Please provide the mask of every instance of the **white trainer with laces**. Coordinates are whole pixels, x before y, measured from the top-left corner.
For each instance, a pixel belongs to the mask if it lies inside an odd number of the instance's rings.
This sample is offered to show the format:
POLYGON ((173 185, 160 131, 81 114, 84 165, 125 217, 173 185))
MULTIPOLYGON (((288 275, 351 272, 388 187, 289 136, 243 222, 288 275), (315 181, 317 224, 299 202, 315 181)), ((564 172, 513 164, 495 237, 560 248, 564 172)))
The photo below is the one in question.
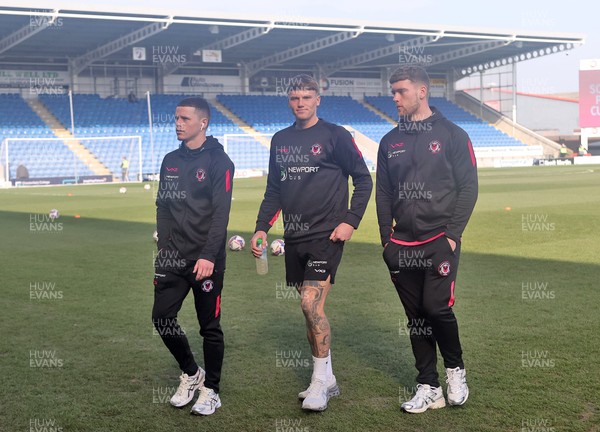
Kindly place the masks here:
POLYGON ((449 405, 463 405, 467 400, 469 395, 469 391, 466 380, 466 373, 465 369, 461 369, 457 367, 455 368, 447 368, 446 373, 447 377, 446 381, 448 385, 447 392, 449 405))
POLYGON ((417 390, 414 397, 401 405, 401 409, 409 413, 422 413, 429 409, 436 409, 445 407, 445 401, 441 387, 432 387, 426 384, 417 384, 417 390))
POLYGON ((171 405, 179 408, 185 406, 193 399, 195 391, 204 383, 205 375, 205 371, 199 367, 196 375, 192 376, 182 373, 180 377, 180 384, 176 392, 170 400, 171 405))
POLYGON ((201 415, 210 415, 214 413, 216 409, 221 407, 221 402, 218 394, 212 389, 202 386, 200 389, 200 394, 196 402, 193 406, 191 412, 192 414, 201 415))
POLYGON ((335 381, 331 387, 325 382, 316 378, 311 383, 305 393, 305 397, 302 404, 302 409, 314 411, 324 411, 327 407, 330 397, 339 395, 339 389, 335 381))
MULTIPOLYGON (((339 388, 336 381, 335 376, 332 376, 334 377, 330 380, 326 382, 328 390, 329 397, 339 396, 340 392, 339 388)), ((308 395, 309 394, 310 386, 305 391, 299 392, 298 397, 300 400, 304 400, 308 395)))

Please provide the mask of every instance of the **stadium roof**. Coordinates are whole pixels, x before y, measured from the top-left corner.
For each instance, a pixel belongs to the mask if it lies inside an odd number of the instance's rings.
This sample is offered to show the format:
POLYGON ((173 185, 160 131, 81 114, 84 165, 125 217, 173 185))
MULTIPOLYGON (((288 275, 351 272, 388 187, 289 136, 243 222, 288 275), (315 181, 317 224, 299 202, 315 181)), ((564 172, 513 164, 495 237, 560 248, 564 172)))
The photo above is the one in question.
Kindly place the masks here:
POLYGON ((61 2, 71 8, 53 7, 53 1, 36 1, 37 7, 26 7, 26 0, 19 7, 0 6, 0 66, 16 68, 54 67, 58 69, 69 69, 75 74, 90 74, 89 67, 124 68, 127 64, 153 76, 158 69, 164 76, 182 69, 188 72, 233 74, 242 69, 248 78, 265 69, 274 69, 318 72, 326 76, 381 76, 382 70, 396 67, 401 63, 422 63, 433 76, 455 71, 457 78, 470 73, 572 49, 585 42, 584 36, 579 34, 545 33, 514 30, 484 29, 444 26, 428 26, 391 22, 367 22, 352 20, 308 18, 302 19, 277 16, 264 17, 189 12, 185 15, 175 14, 176 6, 152 10, 100 5, 82 8, 81 4, 61 2), (222 63, 203 62, 202 50, 222 50, 222 63), (186 61, 164 63, 158 62, 153 54, 177 56, 186 61), (146 60, 133 60, 133 47, 146 47, 146 60))

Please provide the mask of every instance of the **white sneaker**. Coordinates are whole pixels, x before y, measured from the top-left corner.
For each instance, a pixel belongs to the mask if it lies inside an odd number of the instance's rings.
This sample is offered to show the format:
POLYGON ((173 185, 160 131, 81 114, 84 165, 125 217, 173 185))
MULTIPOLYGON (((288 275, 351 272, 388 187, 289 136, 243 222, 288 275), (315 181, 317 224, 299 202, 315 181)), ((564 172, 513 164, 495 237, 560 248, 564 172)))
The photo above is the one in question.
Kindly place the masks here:
POLYGON ((340 394, 339 389, 335 381, 329 385, 325 382, 316 378, 311 383, 309 387, 306 391, 301 393, 305 393, 305 397, 302 404, 302 409, 316 411, 323 411, 327 408, 328 400, 333 396, 337 396, 340 394))
POLYGON ((417 390, 414 397, 401 405, 401 409, 410 413, 422 413, 429 409, 436 409, 445 407, 445 401, 441 387, 432 387, 426 384, 417 384, 417 390))
POLYGON ((170 400, 171 405, 178 407, 182 407, 188 404, 193 399, 195 391, 203 384, 205 377, 205 373, 203 369, 199 367, 196 375, 192 376, 182 373, 180 377, 180 384, 176 392, 170 400))
POLYGON ((469 390, 466 381, 466 373, 465 369, 461 369, 457 367, 453 369, 449 368, 446 369, 447 381, 448 385, 447 389, 448 401, 450 405, 463 405, 467 401, 469 394, 469 390))
POLYGON ((202 386, 200 389, 200 393, 198 398, 191 411, 192 414, 201 415, 210 415, 214 413, 216 409, 221 407, 221 402, 218 394, 212 389, 202 386))
MULTIPOLYGON (((333 378, 326 383, 328 388, 328 392, 330 397, 339 396, 340 392, 339 388, 337 385, 336 380, 334 375, 333 378)), ((310 386, 305 391, 299 392, 298 397, 300 400, 304 400, 308 395, 309 394, 310 386)))

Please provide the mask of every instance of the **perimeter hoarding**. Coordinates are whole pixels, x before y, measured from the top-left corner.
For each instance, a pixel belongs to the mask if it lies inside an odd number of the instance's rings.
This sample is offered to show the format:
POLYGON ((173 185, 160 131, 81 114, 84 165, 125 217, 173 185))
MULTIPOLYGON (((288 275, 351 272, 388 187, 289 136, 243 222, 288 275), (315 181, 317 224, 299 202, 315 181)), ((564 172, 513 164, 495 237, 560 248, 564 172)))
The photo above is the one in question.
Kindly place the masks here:
POLYGON ((593 60, 581 60, 579 76, 579 122, 581 128, 593 128, 600 127, 600 58, 593 60))

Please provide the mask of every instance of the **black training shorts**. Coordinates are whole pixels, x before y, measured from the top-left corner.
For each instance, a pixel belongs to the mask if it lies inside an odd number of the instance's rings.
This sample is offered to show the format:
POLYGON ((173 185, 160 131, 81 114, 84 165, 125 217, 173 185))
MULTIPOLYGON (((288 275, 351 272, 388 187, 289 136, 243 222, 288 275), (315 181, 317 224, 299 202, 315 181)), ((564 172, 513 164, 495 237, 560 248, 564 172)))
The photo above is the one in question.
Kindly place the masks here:
POLYGON ((341 261, 344 243, 343 241, 332 242, 329 237, 301 242, 288 244, 286 242, 285 249, 286 281, 288 285, 297 287, 301 286, 304 281, 308 280, 325 281, 330 276, 330 284, 334 283, 336 271, 341 261))

